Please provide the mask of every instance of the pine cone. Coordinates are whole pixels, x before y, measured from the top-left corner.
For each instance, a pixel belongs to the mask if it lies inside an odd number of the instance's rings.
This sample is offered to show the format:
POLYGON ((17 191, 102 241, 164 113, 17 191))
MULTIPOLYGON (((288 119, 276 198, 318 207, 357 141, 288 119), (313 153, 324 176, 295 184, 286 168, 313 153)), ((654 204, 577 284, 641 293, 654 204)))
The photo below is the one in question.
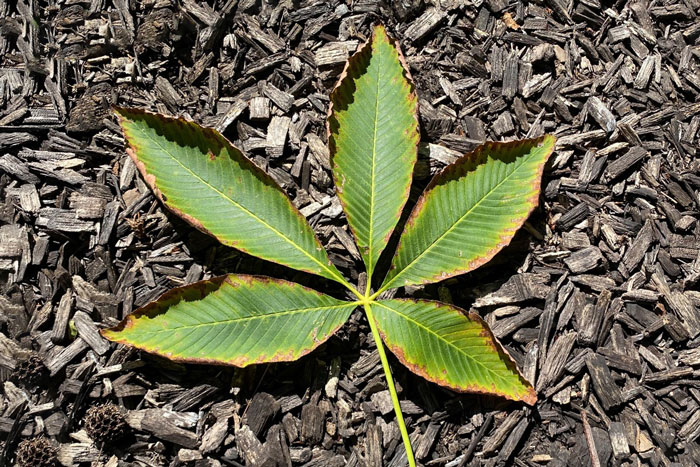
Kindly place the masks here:
POLYGON ((123 438, 127 432, 128 426, 124 417, 118 408, 113 404, 105 404, 103 405, 95 406, 88 409, 85 416, 83 425, 88 435, 96 442, 107 445, 111 444, 123 438))
POLYGON ((38 437, 31 439, 25 439, 19 443, 16 453, 16 465, 19 467, 54 467, 58 465, 57 450, 55 446, 45 437, 38 437))
POLYGON ((49 373, 41 358, 37 355, 33 354, 26 359, 18 363, 12 374, 10 379, 26 387, 34 387, 42 385, 48 379, 49 373))

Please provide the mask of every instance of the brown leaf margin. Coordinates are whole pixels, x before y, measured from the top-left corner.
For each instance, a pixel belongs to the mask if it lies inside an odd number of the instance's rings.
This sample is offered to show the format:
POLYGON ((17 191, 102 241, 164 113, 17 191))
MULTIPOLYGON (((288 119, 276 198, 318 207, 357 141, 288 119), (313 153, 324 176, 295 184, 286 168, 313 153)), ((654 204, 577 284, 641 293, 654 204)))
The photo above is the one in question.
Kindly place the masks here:
MULTIPOLYGON (((514 151, 529 146, 540 147, 548 144, 549 149, 538 168, 538 171, 531 186, 531 194, 527 201, 530 207, 526 214, 522 218, 514 220, 518 225, 511 229, 506 229, 500 237, 500 242, 482 257, 470 262, 466 268, 458 269, 448 273, 442 272, 436 276, 422 280, 419 284, 427 284, 439 282, 445 279, 470 272, 489 262, 493 257, 511 242, 515 234, 522 226, 539 204, 539 198, 541 190, 542 176, 547 162, 555 148, 556 138, 550 134, 546 134, 537 138, 526 139, 507 142, 497 142, 489 141, 479 146, 472 151, 464 155, 435 175, 422 193, 407 220, 402 237, 408 228, 412 227, 426 202, 427 198, 432 195, 432 189, 436 186, 464 176, 473 171, 480 165, 486 162, 488 157, 499 158, 506 157, 514 151)), ((393 288, 401 287, 405 284, 399 284, 391 287, 382 286, 379 290, 383 291, 393 288)), ((393 283, 396 277, 400 277, 400 273, 392 277, 388 283, 393 283)), ((398 252, 401 247, 401 237, 395 251, 398 252)), ((394 270, 396 265, 392 262, 389 271, 394 270)))
MULTIPOLYGON (((181 117, 172 117, 151 112, 141 109, 112 106, 127 144, 126 151, 147 184, 151 189, 156 197, 173 213, 198 230, 214 238, 224 245, 233 247, 248 253, 245 249, 240 247, 238 242, 231 240, 223 241, 205 228, 199 220, 172 205, 162 193, 158 187, 156 177, 148 171, 145 165, 138 157, 139 148, 125 126, 125 121, 136 118, 160 120, 163 125, 170 124, 181 126, 187 126, 203 133, 206 139, 214 145, 218 152, 226 146, 230 158, 236 155, 241 166, 247 170, 267 186, 277 190, 285 196, 294 215, 307 224, 317 244, 317 248, 323 249, 323 245, 320 241, 315 231, 284 191, 274 180, 270 175, 258 166, 224 136, 215 129, 205 127, 181 117)), ((317 271, 302 269, 303 271, 311 274, 318 275, 317 271)), ((208 157, 212 160, 219 156, 210 153, 208 157)), ((278 264, 282 264, 275 260, 265 258, 265 260, 278 264)), ((328 268, 334 268, 332 262, 328 259, 328 268)), ((324 275, 323 277, 338 281, 332 277, 324 275)))
MULTIPOLYGON (((157 299, 130 313, 117 325, 106 329, 102 329, 98 332, 106 339, 113 342, 139 349, 153 355, 166 358, 174 362, 223 366, 233 366, 241 368, 254 364, 285 362, 294 361, 310 353, 336 333, 344 324, 337 326, 326 336, 319 339, 313 335, 314 346, 307 349, 302 349, 298 356, 293 356, 293 351, 287 352, 279 352, 271 356, 263 356, 253 360, 244 356, 226 361, 215 359, 181 357, 168 352, 161 352, 153 348, 136 344, 124 338, 120 338, 117 334, 136 325, 139 318, 152 318, 167 313, 167 309, 183 301, 192 301, 201 300, 209 294, 217 291, 224 283, 237 287, 244 283, 249 285, 269 283, 277 283, 283 285, 300 287, 317 295, 323 295, 318 291, 294 282, 273 278, 267 276, 240 274, 228 274, 203 280, 190 284, 173 288, 160 295, 157 299)), ((349 307, 353 302, 347 302, 349 307)))
POLYGON ((377 303, 385 301, 397 301, 435 306, 436 311, 443 307, 451 308, 471 320, 479 324, 482 328, 480 335, 491 339, 490 347, 495 350, 508 369, 517 375, 519 380, 527 390, 526 395, 520 398, 495 390, 491 391, 473 386, 457 386, 435 376, 430 375, 422 366, 408 360, 402 347, 390 341, 381 327, 379 322, 375 320, 381 337, 386 345, 402 364, 415 374, 429 381, 460 393, 468 393, 493 396, 500 396, 512 401, 523 402, 531 406, 535 405, 537 401, 537 393, 531 383, 525 378, 517 367, 516 362, 493 334, 486 322, 476 312, 468 312, 460 307, 433 300, 398 298, 400 299, 381 300, 377 303))
MULTIPOLYGON (((337 131, 337 121, 333 118, 334 110, 340 98, 341 88, 347 84, 354 87, 353 78, 350 74, 350 69, 357 64, 367 60, 367 67, 371 56, 371 49, 378 32, 382 33, 389 43, 397 52, 398 59, 402 69, 402 75, 409 87, 408 98, 415 101, 415 111, 413 115, 416 124, 415 139, 416 156, 411 165, 411 173, 413 174, 417 160, 418 147, 420 140, 420 129, 418 97, 415 84, 408 65, 398 40, 389 34, 382 23, 377 23, 373 28, 371 37, 366 40, 346 62, 336 84, 329 96, 330 102, 327 113, 326 124, 326 134, 328 142, 334 185, 338 194, 342 191, 343 181, 338 179, 338 173, 335 168, 334 157, 337 151, 334 135, 337 131), (336 130, 331 129, 335 125, 336 130)), ((409 197, 413 180, 411 178, 403 195, 404 200, 399 211, 395 226, 388 233, 385 239, 387 243, 395 231, 409 197)), ((338 198, 347 216, 346 202, 339 195, 338 198)), ((358 237, 351 223, 348 222, 349 227, 353 233, 354 239, 358 237)))

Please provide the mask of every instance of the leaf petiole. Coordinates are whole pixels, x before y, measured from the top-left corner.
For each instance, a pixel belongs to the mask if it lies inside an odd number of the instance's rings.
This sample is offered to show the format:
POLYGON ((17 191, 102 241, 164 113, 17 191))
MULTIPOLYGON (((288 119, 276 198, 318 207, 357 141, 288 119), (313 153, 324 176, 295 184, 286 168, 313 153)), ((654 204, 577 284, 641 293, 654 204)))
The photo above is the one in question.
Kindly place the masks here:
POLYGON ((364 308, 380 357, 390 393, 397 420, 408 460, 409 467, 416 467, 415 461, 407 429, 403 417, 398 397, 384 347, 372 312, 370 303, 365 303, 364 308))

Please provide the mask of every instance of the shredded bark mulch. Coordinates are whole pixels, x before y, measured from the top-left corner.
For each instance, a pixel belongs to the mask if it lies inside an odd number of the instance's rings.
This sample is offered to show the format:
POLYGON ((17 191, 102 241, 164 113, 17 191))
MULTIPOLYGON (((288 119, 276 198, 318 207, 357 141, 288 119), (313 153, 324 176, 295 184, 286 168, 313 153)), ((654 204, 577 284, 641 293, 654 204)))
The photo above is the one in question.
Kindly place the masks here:
POLYGON ((128 0, 0 1, 0 378, 0 460, 4 465, 213 466, 405 466, 405 456, 379 359, 366 322, 359 312, 325 345, 297 362, 238 369, 177 364, 105 341, 97 332, 173 287, 232 271, 295 279, 340 294, 334 287, 221 246, 170 214, 152 195, 127 155, 111 106, 120 105, 185 116, 225 134, 288 192, 348 278, 359 279, 359 257, 333 190, 324 124, 331 91, 346 61, 378 21, 401 41, 419 97, 422 140, 412 199, 435 172, 485 140, 507 140, 553 132, 559 141, 545 173, 540 206, 509 247, 479 271, 431 286, 398 290, 399 295, 441 299, 483 315, 539 393, 533 408, 495 398, 452 393, 411 374, 395 358, 391 360, 417 460, 424 466, 516 465, 521 466, 700 465, 700 224, 700 143, 700 4, 699 0, 563 1, 454 0, 260 1, 128 0))

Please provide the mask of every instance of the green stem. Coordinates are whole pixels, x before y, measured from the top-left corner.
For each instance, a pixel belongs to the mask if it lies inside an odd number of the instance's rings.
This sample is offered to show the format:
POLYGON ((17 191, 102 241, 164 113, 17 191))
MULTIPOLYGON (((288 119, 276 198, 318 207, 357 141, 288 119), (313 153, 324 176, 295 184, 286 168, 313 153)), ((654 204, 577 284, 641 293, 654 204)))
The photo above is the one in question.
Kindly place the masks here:
POLYGON ((403 417, 397 393, 395 387, 385 350, 369 303, 365 303, 364 308, 371 330, 374 339, 378 350, 387 382, 402 438, 406 452, 408 462, 410 467, 416 467, 415 461, 407 429, 403 417))

